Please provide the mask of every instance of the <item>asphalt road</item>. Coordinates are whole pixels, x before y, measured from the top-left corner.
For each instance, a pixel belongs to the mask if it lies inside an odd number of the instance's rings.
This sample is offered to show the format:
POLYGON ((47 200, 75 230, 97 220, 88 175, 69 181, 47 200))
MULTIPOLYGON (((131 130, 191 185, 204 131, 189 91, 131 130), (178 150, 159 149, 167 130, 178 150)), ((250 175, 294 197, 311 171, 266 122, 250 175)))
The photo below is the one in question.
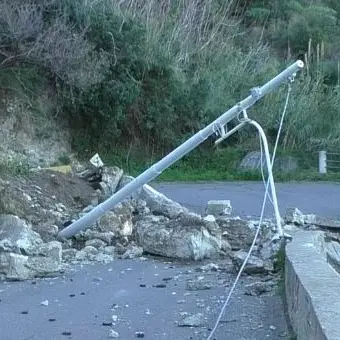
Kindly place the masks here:
MULTIPOLYGON (((186 184, 180 183, 169 183, 153 184, 152 186, 172 199, 184 205, 189 207, 196 212, 203 213, 208 200, 221 199, 226 199, 230 200, 233 208, 233 215, 244 216, 259 216, 265 191, 264 183, 258 182, 235 182, 231 183, 221 182, 215 182, 213 183, 186 184)), ((276 184, 276 188, 279 207, 282 217, 288 207, 297 207, 304 213, 313 213, 328 217, 340 217, 340 183, 318 183, 280 183, 276 184)), ((265 212, 267 217, 273 217, 273 210, 269 201, 265 212)))
MULTIPOLYGON (((5 340, 76 339, 109 339, 110 328, 119 333, 119 339, 130 340, 137 338, 136 332, 143 332, 145 339, 156 340, 173 340, 206 339, 208 328, 212 326, 226 295, 226 290, 232 281, 233 275, 224 272, 209 274, 196 273, 193 265, 163 263, 158 260, 149 259, 145 261, 135 260, 125 261, 119 260, 108 265, 87 265, 82 268, 78 267, 61 278, 38 280, 28 282, 0 284, 0 305, 1 314, 0 323, 0 339, 5 340), (203 275, 217 286, 209 290, 191 291, 186 290, 187 279, 203 275), (200 327, 179 327, 177 323, 182 320, 181 312, 202 313, 204 318, 200 327), (48 305, 40 304, 48 300, 48 305)), ((214 339, 236 339, 240 340, 287 339, 287 330, 281 301, 278 296, 258 297, 244 295, 244 284, 251 282, 251 278, 244 278, 228 308, 214 339)))
MULTIPOLYGON (((223 271, 216 273, 196 273, 195 268, 203 264, 188 264, 170 263, 160 259, 149 258, 145 260, 119 260, 107 265, 86 265, 72 267, 58 278, 21 282, 0 283, 0 340, 89 339, 108 339, 111 329, 119 333, 118 339, 131 340, 137 338, 136 332, 150 340, 204 340, 213 325, 235 276, 229 272, 223 271), (203 313, 203 320, 199 327, 179 327, 178 323, 185 313, 203 313), (197 279, 198 275, 213 283, 212 289, 192 291, 186 289, 187 279, 197 279)), ((274 294, 259 297, 245 295, 245 285, 253 281, 252 277, 243 277, 226 311, 214 339, 219 340, 269 340, 289 339, 283 305, 279 296, 274 294)), ((263 187, 257 183, 214 183, 212 184, 158 184, 153 186, 170 197, 201 213, 209 199, 230 199, 237 215, 258 215, 262 201, 263 187)), ((338 216, 337 196, 340 186, 332 184, 286 184, 278 186, 280 207, 296 206, 305 212, 313 212, 329 216, 338 216)))

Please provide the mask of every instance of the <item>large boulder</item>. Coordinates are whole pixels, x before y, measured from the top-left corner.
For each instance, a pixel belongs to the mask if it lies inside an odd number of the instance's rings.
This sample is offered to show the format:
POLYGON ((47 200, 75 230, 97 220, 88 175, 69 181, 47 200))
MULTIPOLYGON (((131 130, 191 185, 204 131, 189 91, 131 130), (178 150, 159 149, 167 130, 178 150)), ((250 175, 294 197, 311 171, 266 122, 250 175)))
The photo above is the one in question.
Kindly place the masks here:
MULTIPOLYGON (((120 180, 116 189, 116 191, 118 191, 124 187, 132 181, 134 180, 134 177, 132 176, 123 174, 120 180)), ((138 190, 138 191, 133 194, 132 194, 130 198, 135 197, 140 194, 141 189, 138 190)))
POLYGON ((24 255, 32 255, 37 253, 39 247, 43 242, 39 234, 33 231, 29 225, 23 220, 16 216, 12 215, 0 215, 0 252, 11 252, 24 255))
MULTIPOLYGON (((271 268, 266 267, 266 265, 263 260, 254 255, 250 255, 246 264, 244 268, 244 273, 251 275, 258 274, 266 274, 271 268)), ((234 253, 232 260, 235 267, 238 271, 240 269, 248 255, 247 252, 243 251, 238 251, 234 253)))
MULTIPOLYGON (((254 151, 247 154, 242 160, 239 166, 241 170, 248 171, 261 171, 261 151, 254 151)), ((298 169, 298 163, 296 159, 290 156, 277 156, 275 162, 275 169, 285 173, 293 172, 298 169)), ((265 155, 263 153, 262 158, 262 162, 264 171, 268 171, 267 170, 265 155)))
POLYGON ((45 259, 47 258, 52 259, 58 264, 60 264, 62 260, 62 246, 60 242, 56 241, 50 241, 52 242, 45 243, 39 246, 38 251, 38 256, 44 257, 45 259))
POLYGON ((52 241, 44 244, 39 234, 33 231, 27 223, 16 216, 12 215, 0 215, 0 278, 10 280, 22 280, 46 276, 59 271, 61 267, 62 255, 62 247, 60 243, 56 241, 52 241))
MULTIPOLYGON (((139 200, 145 201, 147 206, 153 214, 157 215, 161 215, 167 217, 171 219, 176 218, 181 214, 189 211, 178 203, 170 199, 163 194, 157 191, 150 186, 146 184, 134 192, 130 197, 134 199, 139 200)), ((131 182, 134 178, 131 176, 127 176, 123 175, 121 180, 119 184, 118 189, 119 190, 131 182)))
POLYGON ((118 215, 111 211, 104 215, 98 220, 96 225, 98 230, 101 232, 112 232, 115 236, 116 237, 131 236, 133 229, 133 225, 131 217, 124 215, 118 215))
MULTIPOLYGON (((175 220, 171 220, 163 216, 155 216, 151 215, 142 220, 139 220, 136 224, 136 242, 148 253, 171 258, 199 260, 217 257, 220 255, 222 246, 222 236, 217 234, 213 235, 209 230, 209 226, 206 221, 196 216, 190 217, 186 216, 175 220)), ((210 228, 212 222, 209 222, 210 228)))
POLYGON ((49 257, 37 256, 28 256, 12 253, 0 253, 0 278, 8 280, 24 280, 31 279, 37 277, 42 277, 49 276, 54 273, 57 273, 60 269, 60 263, 53 258, 49 257))
POLYGON ((32 225, 32 230, 38 233, 41 237, 44 242, 49 242, 54 240, 58 237, 57 236, 59 229, 57 225, 53 224, 54 221, 52 220, 50 221, 45 222, 47 223, 41 223, 36 225, 32 225))
POLYGON ((188 211, 178 203, 170 199, 161 193, 157 191, 148 185, 144 185, 141 194, 140 198, 145 201, 147 205, 150 209, 153 214, 158 215, 162 215, 171 219, 177 218, 181 214, 188 211))
POLYGON ((62 260, 62 247, 60 243, 56 241, 53 241, 46 244, 40 244, 35 250, 36 254, 32 256, 29 256, 12 252, 0 252, 0 278, 10 280, 25 280, 37 277, 43 277, 50 276, 60 271, 62 260))
POLYGON ((104 198, 107 198, 114 194, 116 191, 120 181, 123 175, 123 170, 117 167, 107 167, 102 170, 101 178, 101 182, 99 184, 99 188, 101 189, 102 193, 104 196, 104 198))
POLYGON ((230 245, 233 250, 248 249, 252 243, 256 232, 256 227, 251 221, 243 220, 238 217, 234 218, 222 217, 217 218, 217 222, 223 235, 228 241, 230 245))

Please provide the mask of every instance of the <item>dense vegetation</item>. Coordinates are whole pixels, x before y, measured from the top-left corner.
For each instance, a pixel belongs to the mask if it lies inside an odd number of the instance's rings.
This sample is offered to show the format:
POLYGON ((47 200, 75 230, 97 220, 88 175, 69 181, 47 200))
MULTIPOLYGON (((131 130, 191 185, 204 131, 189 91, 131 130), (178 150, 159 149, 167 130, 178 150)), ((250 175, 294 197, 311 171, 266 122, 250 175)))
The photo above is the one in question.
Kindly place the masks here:
MULTIPOLYGON (((164 153, 204 126, 248 94, 251 87, 261 85, 299 57, 308 65, 295 81, 292 100, 281 140, 281 149, 315 151, 322 147, 337 148, 340 144, 340 2, 336 0, 32 0, 0 0, 0 89, 8 91, 16 91, 24 96, 32 109, 41 114, 50 114, 59 119, 67 119, 72 130, 76 150, 91 152, 95 151, 129 155, 138 153, 152 158, 164 153), (46 108, 39 107, 39 97, 47 88, 52 89, 51 106, 46 108)), ((276 134, 280 112, 283 106, 286 90, 284 86, 280 91, 269 95, 249 113, 261 122, 272 139, 276 134)), ((246 151, 254 148, 253 129, 237 134, 228 144, 246 151)))

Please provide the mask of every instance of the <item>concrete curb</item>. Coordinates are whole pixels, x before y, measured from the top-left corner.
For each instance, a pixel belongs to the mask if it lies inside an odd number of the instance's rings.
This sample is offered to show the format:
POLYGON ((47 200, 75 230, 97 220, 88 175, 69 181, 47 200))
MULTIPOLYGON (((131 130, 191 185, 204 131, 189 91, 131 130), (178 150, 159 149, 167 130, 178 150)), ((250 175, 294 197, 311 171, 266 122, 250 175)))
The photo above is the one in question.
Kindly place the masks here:
POLYGON ((286 246, 285 285, 286 296, 288 312, 292 327, 296 335, 298 340, 340 340, 339 322, 340 318, 340 275, 327 263, 325 255, 323 251, 323 233, 319 231, 307 232, 309 231, 302 231, 294 234, 293 241, 286 246))

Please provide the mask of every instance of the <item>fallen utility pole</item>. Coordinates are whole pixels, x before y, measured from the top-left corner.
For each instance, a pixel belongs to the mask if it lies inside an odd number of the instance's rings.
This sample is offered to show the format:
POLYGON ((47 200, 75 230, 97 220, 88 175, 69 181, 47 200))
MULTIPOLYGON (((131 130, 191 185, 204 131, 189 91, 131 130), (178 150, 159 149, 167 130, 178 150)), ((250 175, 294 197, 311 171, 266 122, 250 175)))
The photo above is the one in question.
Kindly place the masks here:
MULTIPOLYGON (((194 149, 209 137, 215 133, 220 131, 226 124, 253 105, 264 96, 274 90, 283 83, 292 79, 298 71, 304 67, 304 63, 298 60, 270 81, 261 87, 252 88, 250 96, 237 104, 203 129, 198 132, 162 159, 133 180, 105 201, 100 204, 91 211, 59 232, 58 238, 68 238, 85 229, 94 224, 99 217, 112 209, 125 198, 130 195, 138 189, 158 176, 165 170, 181 158, 194 149)), ((277 218, 278 227, 280 227, 280 223, 277 218)))

